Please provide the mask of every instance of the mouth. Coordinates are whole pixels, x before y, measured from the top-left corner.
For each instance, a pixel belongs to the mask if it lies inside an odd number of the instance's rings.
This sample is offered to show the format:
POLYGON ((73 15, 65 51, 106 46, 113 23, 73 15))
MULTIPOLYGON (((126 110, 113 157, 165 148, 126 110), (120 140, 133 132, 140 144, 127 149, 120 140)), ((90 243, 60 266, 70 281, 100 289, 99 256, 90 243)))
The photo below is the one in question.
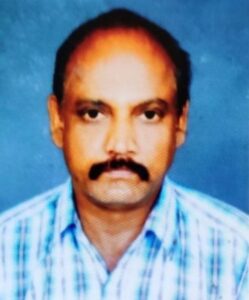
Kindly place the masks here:
POLYGON ((117 168, 104 171, 103 174, 104 174, 109 177, 115 179, 127 179, 132 177, 137 176, 136 173, 125 167, 119 167, 121 168, 117 168))

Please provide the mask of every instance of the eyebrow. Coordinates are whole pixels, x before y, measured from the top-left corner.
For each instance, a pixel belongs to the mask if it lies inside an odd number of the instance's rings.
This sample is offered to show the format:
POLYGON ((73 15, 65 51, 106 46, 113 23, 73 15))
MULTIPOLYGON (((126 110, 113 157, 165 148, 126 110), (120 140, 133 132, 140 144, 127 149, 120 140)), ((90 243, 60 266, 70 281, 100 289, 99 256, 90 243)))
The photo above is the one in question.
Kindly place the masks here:
POLYGON ((76 105, 75 103, 76 108, 80 108, 85 105, 94 105, 100 107, 105 106, 105 107, 109 105, 103 101, 99 100, 87 99, 80 99, 76 101, 76 105))
POLYGON ((136 107, 138 107, 142 109, 147 107, 149 106, 156 105, 161 107, 166 110, 168 108, 169 104, 167 100, 165 98, 165 100, 160 98, 157 98, 153 99, 147 100, 143 102, 138 104, 136 107))
MULTIPOLYGON (((134 111, 146 109, 148 107, 154 105, 159 106, 164 110, 166 111, 167 110, 169 106, 169 102, 165 99, 157 98, 153 99, 150 99, 137 104, 134 108, 134 111)), ((104 109, 111 109, 110 105, 106 102, 102 100, 96 99, 80 99, 78 100, 77 100, 75 105, 76 109, 82 109, 80 108, 90 105, 88 106, 93 106, 104 109)))

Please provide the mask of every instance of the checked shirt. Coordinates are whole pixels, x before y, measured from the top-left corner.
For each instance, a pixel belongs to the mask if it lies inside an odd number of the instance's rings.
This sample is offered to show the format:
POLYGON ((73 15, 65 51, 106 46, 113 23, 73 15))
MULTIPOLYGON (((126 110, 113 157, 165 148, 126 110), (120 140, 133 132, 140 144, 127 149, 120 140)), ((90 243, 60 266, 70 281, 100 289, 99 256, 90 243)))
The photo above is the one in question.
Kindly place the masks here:
POLYGON ((108 271, 102 258, 84 233, 76 212, 72 196, 72 185, 70 180, 55 189, 34 198, 0 215, 0 300, 108 300, 242 300, 249 300, 249 218, 241 212, 215 199, 195 191, 181 187, 166 178, 159 196, 139 235, 125 252, 112 272, 108 271))

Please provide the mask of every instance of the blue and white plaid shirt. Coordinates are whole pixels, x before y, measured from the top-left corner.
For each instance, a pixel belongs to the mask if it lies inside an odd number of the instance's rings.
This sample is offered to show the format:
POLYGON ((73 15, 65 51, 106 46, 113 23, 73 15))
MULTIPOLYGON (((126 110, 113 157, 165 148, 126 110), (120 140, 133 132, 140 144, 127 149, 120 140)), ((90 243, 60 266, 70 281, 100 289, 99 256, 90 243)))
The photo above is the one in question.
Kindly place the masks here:
POLYGON ((247 216, 235 209, 203 194, 177 186, 166 178, 159 198, 139 235, 122 257, 113 271, 109 273, 103 260, 82 230, 75 209, 72 198, 72 187, 70 181, 59 187, 3 214, 0 218, 0 300, 8 300, 34 299, 39 300, 75 300, 79 299, 98 300, 146 300, 174 300, 249 300, 249 222, 247 216))

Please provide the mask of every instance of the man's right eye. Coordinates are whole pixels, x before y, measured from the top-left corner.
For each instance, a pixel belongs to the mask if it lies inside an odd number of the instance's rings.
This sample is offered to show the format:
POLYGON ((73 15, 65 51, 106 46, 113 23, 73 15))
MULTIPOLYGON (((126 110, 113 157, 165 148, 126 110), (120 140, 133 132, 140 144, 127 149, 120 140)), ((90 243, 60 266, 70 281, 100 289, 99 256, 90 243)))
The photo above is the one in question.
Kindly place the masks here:
POLYGON ((97 117, 99 113, 99 111, 95 109, 92 109, 88 111, 87 114, 89 117, 94 119, 97 118, 97 117))
POLYGON ((81 111, 81 116, 83 119, 84 120, 88 122, 97 121, 101 120, 104 116, 98 109, 87 109, 82 112, 81 111))

